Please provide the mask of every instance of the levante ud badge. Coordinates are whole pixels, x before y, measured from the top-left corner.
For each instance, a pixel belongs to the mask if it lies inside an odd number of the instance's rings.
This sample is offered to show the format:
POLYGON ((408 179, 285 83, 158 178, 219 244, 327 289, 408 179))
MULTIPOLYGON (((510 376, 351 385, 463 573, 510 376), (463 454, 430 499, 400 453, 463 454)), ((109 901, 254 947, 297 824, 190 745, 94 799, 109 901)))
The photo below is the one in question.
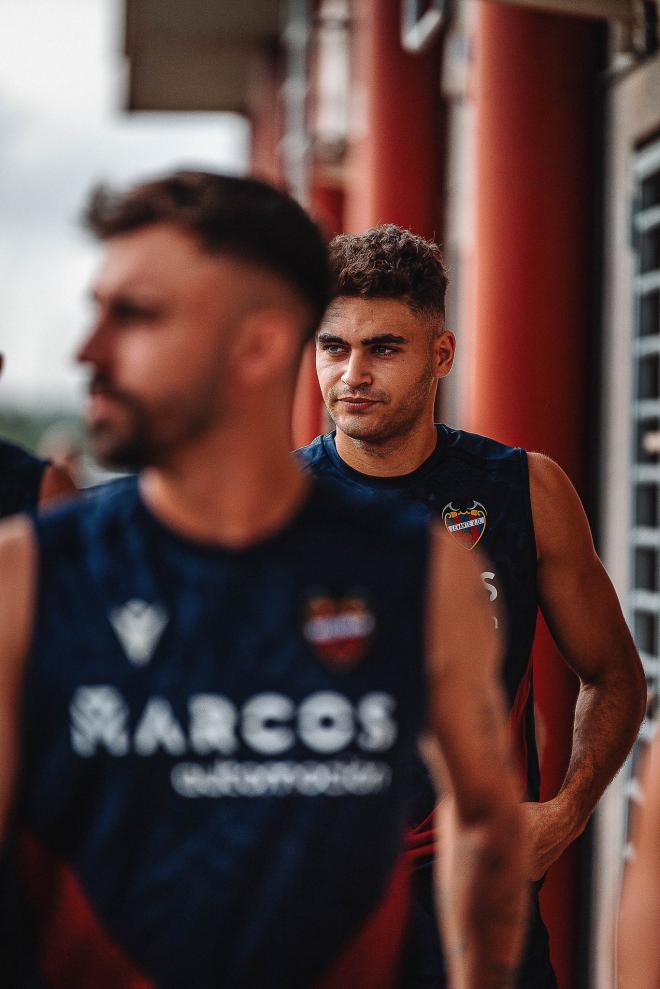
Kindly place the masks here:
POLYGON ((341 597, 334 597, 324 593, 319 593, 310 597, 307 603, 303 624, 303 635, 324 665, 341 672, 352 668, 364 658, 376 625, 375 617, 363 597, 356 595, 341 597))
POLYGON ((447 531, 466 548, 471 550, 479 543, 485 532, 487 521, 487 514, 484 506, 477 501, 473 501, 471 507, 457 507, 451 502, 445 506, 442 512, 442 517, 447 531))

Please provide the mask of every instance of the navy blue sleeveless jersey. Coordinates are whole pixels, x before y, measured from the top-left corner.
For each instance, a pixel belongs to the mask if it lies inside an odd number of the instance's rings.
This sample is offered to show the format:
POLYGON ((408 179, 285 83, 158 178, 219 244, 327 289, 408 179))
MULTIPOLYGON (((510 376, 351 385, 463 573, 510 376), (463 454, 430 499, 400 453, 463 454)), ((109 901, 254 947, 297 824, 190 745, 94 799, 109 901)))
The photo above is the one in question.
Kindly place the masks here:
MULTIPOLYGON (((530 502, 527 456, 523 449, 508 447, 494 440, 437 424, 437 449, 416 471, 402 477, 383 477, 362 474, 354 470, 341 459, 336 449, 334 433, 319 437, 296 454, 314 475, 334 479, 355 490, 366 491, 377 504, 386 505, 403 500, 426 506, 468 550, 478 544, 491 564, 481 577, 493 607, 493 619, 505 637, 503 671, 504 683, 509 701, 514 742, 530 799, 538 799, 539 775, 534 733, 530 655, 535 632, 537 609, 536 576, 536 549, 530 502)), ((432 800, 433 794, 427 790, 425 797, 432 800)))
POLYGON ((160 523, 143 503, 136 481, 129 481, 104 495, 60 509, 36 522, 40 566, 37 617, 24 688, 22 768, 13 827, 25 915, 18 942, 17 985, 73 989, 263 987, 385 987, 393 984, 405 896, 403 838, 409 810, 410 773, 422 712, 422 617, 428 538, 421 512, 393 515, 332 485, 314 482, 303 508, 279 534, 241 552, 184 539, 160 523))
MULTIPOLYGON (((531 653, 537 618, 536 547, 530 500, 527 455, 523 449, 508 447, 494 440, 437 424, 437 445, 433 454, 414 472, 400 477, 369 476, 354 470, 338 456, 334 433, 319 437, 295 453, 314 475, 342 482, 345 487, 369 493, 375 505, 401 508, 402 501, 424 505, 468 551, 478 544, 490 561, 481 577, 491 602, 493 619, 504 636, 503 678, 510 711, 510 728, 521 777, 530 799, 539 799, 539 769, 534 727, 531 653)), ((433 813, 436 797, 425 767, 418 759, 414 776, 415 795, 407 844, 409 859, 416 868, 414 904, 405 969, 405 989, 441 989, 446 983, 436 919, 431 865, 436 838, 433 813)), ((517 984, 518 989, 555 989, 556 984, 549 957, 547 934, 535 903, 522 965, 517 984)))
POLYGON ((47 463, 24 450, 20 447, 0 439, 0 518, 24 511, 34 511, 38 504, 41 485, 47 463))

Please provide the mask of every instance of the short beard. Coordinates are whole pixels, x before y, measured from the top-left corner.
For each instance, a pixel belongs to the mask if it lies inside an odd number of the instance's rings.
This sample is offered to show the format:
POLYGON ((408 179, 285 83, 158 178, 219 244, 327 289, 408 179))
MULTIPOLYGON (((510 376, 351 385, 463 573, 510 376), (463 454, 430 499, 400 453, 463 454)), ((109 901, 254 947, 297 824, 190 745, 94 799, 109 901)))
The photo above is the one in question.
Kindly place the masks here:
POLYGON ((121 438, 113 438, 106 427, 100 426, 89 430, 90 447, 94 459, 103 467, 111 470, 124 471, 138 471, 147 466, 156 466, 161 460, 162 454, 151 441, 149 434, 141 429, 133 428, 129 434, 121 438))
POLYGON ((194 407, 184 408, 164 405, 155 413, 148 410, 141 401, 129 394, 111 389, 112 396, 121 403, 127 415, 126 422, 115 430, 111 425, 100 423, 89 428, 90 447, 93 455, 100 465, 112 470, 127 471, 139 471, 147 467, 162 467, 170 463, 176 451, 205 433, 213 422, 217 421, 220 413, 213 403, 213 392, 219 385, 213 380, 208 392, 197 398, 194 407), (157 422, 166 424, 171 428, 163 430, 158 429, 157 422))
POLYGON ((379 448, 397 441, 403 442, 418 422, 425 411, 434 380, 431 375, 425 373, 415 383, 404 405, 399 407, 395 415, 388 417, 371 427, 366 423, 362 424, 359 419, 344 426, 336 422, 330 410, 328 410, 330 417, 337 427, 347 436, 366 448, 379 448))
POLYGON ((124 407, 130 418, 123 429, 115 430, 108 424, 102 423, 89 427, 88 433, 92 455, 101 466, 112 470, 127 471, 137 471, 147 466, 154 466, 161 462, 163 455, 158 443, 154 442, 149 416, 141 405, 133 400, 128 401, 125 397, 121 397, 124 407))

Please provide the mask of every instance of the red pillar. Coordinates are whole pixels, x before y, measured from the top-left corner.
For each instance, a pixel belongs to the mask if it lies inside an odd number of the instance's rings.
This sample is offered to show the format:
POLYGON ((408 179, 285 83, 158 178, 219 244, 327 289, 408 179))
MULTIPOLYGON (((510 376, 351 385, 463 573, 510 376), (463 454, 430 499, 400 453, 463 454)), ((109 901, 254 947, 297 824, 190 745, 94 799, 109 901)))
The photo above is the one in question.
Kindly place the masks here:
POLYGON ((284 181, 280 143, 282 138, 284 122, 281 88, 283 84, 283 68, 281 56, 274 52, 254 62, 248 92, 248 109, 251 127, 250 173, 277 186, 284 186, 284 181))
MULTIPOLYGON (((327 431, 323 402, 316 373, 314 345, 309 344, 303 356, 296 391, 292 416, 293 444, 295 448, 308 444, 320 433, 327 431)), ((310 212, 323 229, 328 239, 341 231, 343 224, 343 191, 339 186, 323 180, 322 176, 313 173, 310 194, 310 212)))
MULTIPOLYGON (((281 91, 284 79, 284 69, 281 58, 275 53, 255 64, 249 92, 250 119, 252 126, 251 159, 251 174, 281 187, 285 186, 281 150, 281 142, 284 135, 284 118, 281 91)), ((325 428, 322 399, 316 375, 313 347, 309 345, 303 354, 294 399, 292 415, 292 446, 296 448, 308 443, 325 428)), ((343 227, 343 190, 339 185, 324 178, 317 169, 312 169, 309 210, 330 238, 343 227)))
POLYGON ((440 197, 438 178, 438 156, 439 76, 437 46, 425 55, 409 55, 402 49, 400 39, 400 4, 391 0, 364 0, 356 5, 354 48, 355 97, 353 110, 355 138, 349 155, 347 181, 346 230, 357 233, 371 226, 391 222, 407 227, 420 234, 433 235, 436 231, 436 207, 440 197))
MULTIPOLYGON (((589 215, 591 198, 590 151, 597 44, 592 21, 520 10, 495 3, 480 3, 476 95, 477 109, 476 218, 473 325, 469 349, 473 376, 464 419, 468 427, 513 444, 548 453, 562 465, 579 489, 584 490, 588 438, 586 430, 589 379, 588 346, 590 275, 589 215)), ((560 659, 547 631, 541 630, 534 650, 537 705, 549 735, 542 757, 543 797, 550 797, 561 784, 570 749, 572 717, 577 683, 560 659)), ((574 847, 550 871, 542 901, 561 989, 575 987, 575 933, 577 928, 578 854, 574 847)))
MULTIPOLYGON (((313 175, 311 209, 332 233, 342 229, 358 232, 376 224, 392 222, 408 227, 421 234, 433 235, 437 230, 436 206, 439 201, 438 158, 439 73, 437 50, 418 57, 406 54, 400 45, 400 4, 391 0, 363 0, 357 3, 354 33, 354 67, 356 99, 354 127, 348 158, 344 195, 313 175)), ((305 353, 294 408, 294 441, 299 445, 307 442, 323 428, 322 407, 311 354, 305 353)))

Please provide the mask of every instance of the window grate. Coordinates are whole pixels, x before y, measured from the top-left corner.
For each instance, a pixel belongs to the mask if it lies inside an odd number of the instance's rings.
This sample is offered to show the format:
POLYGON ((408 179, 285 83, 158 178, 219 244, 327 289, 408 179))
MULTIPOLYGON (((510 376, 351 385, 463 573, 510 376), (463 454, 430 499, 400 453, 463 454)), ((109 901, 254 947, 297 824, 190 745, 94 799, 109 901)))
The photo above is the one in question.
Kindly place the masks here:
POLYGON ((629 541, 631 555, 629 609, 630 622, 646 673, 649 696, 647 712, 638 741, 628 763, 628 779, 626 787, 628 807, 638 799, 637 771, 644 751, 656 728, 660 693, 660 141, 646 147, 638 154, 633 165, 635 185, 633 220, 633 242, 635 258, 634 303, 633 379, 631 467, 630 477, 633 514, 629 541))

